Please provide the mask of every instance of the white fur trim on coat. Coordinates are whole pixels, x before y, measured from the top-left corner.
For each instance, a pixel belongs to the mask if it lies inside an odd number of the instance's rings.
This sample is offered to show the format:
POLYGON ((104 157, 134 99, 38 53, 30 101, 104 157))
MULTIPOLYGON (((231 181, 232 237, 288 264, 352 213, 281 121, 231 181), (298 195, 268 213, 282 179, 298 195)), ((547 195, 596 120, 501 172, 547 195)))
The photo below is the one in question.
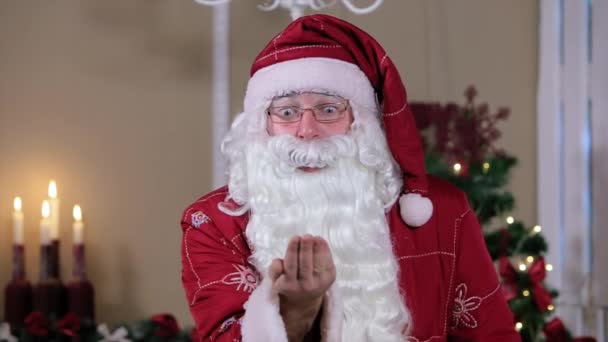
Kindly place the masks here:
POLYGON ((276 96, 294 92, 314 91, 331 93, 345 98, 354 100, 360 105, 370 108, 375 108, 376 104, 374 90, 367 76, 354 64, 331 58, 312 57, 285 61, 270 65, 257 71, 249 80, 244 101, 244 112, 253 112, 262 102, 267 101, 276 96))
POLYGON ((244 304, 245 313, 243 317, 241 330, 243 342, 288 342, 285 326, 279 310, 279 299, 278 294, 273 291, 271 281, 269 277, 265 277, 257 288, 251 294, 248 301, 244 304))
MULTIPOLYGON (((279 299, 278 294, 273 291, 271 282, 267 276, 262 281, 260 285, 253 291, 245 305, 245 313, 243 317, 241 329, 242 337, 242 342, 288 342, 285 326, 279 310, 279 299)), ((322 342, 337 342, 341 341, 341 334, 343 318, 343 314, 341 302, 334 285, 325 296, 323 303, 323 313, 321 323, 321 330, 322 342)))
POLYGON ((337 285, 334 283, 326 295, 323 302, 323 312, 320 329, 321 329, 322 342, 337 342, 341 341, 343 318, 343 310, 342 301, 337 290, 336 291, 337 285))

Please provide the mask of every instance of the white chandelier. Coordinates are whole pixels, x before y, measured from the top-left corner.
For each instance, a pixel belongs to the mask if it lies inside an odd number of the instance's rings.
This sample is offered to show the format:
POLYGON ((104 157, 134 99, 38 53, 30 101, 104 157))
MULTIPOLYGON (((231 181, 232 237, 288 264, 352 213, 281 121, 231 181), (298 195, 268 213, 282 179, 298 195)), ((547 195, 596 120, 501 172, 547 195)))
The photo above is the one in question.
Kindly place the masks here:
MULTIPOLYGON (((258 9, 265 11, 272 11, 280 7, 289 10, 293 21, 294 20, 302 16, 303 16, 305 9, 310 8, 313 10, 318 11, 332 6, 336 4, 338 0, 271 0, 268 4, 258 5, 258 9)), ((372 4, 366 7, 358 7, 353 4, 351 0, 340 0, 340 1, 347 9, 356 14, 367 14, 373 12, 382 4, 383 0, 373 0, 372 4)), ((213 6, 227 3, 232 0, 195 0, 198 4, 213 6)))

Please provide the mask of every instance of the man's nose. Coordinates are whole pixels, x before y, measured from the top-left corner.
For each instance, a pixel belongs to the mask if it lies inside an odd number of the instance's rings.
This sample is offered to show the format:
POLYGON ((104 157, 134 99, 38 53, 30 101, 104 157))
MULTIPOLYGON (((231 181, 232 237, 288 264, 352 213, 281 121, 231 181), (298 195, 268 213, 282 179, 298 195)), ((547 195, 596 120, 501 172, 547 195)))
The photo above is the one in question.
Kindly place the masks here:
POLYGON ((314 113, 310 110, 305 110, 302 114, 301 122, 300 121, 297 133, 297 137, 304 140, 309 140, 317 138, 321 135, 320 123, 314 118, 314 113))

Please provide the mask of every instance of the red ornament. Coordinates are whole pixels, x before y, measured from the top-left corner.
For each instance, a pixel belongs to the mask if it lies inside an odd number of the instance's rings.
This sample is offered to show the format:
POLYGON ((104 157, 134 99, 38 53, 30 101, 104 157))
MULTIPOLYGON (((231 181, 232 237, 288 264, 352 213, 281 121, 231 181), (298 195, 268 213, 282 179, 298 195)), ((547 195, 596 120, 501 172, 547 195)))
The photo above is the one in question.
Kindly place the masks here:
POLYGON ((154 333, 155 336, 161 337, 172 338, 176 337, 179 333, 179 327, 177 322, 173 315, 169 314, 159 314, 152 317, 151 320, 156 326, 154 333))
POLYGON ((508 249, 511 238, 511 234, 507 228, 502 228, 500 231, 500 240, 498 254, 501 256, 506 256, 508 252, 508 249))
POLYGON ((34 311, 26 317, 25 322, 26 331, 30 334, 34 336, 40 337, 44 337, 48 336, 49 332, 49 323, 46 317, 42 312, 38 311, 34 311))
POLYGON ((596 342, 595 338, 587 336, 585 337, 571 338, 571 337, 562 321, 557 317, 556 317, 545 325, 543 328, 544 333, 546 338, 546 342, 596 342))
POLYGON ((543 329, 547 342, 570 342, 570 337, 563 323, 560 319, 556 317, 545 325, 543 329))
MULTIPOLYGON (((541 312, 545 312, 552 303, 551 295, 542 283, 546 275, 544 258, 541 255, 529 268, 528 274, 531 285, 531 293, 533 294, 534 300, 538 308, 541 312)), ((502 286, 506 299, 510 300, 517 297, 519 289, 517 284, 518 274, 505 255, 499 258, 499 273, 503 279, 502 286)))
POLYGON ((548 306, 551 305, 552 301, 551 295, 543 285, 542 282, 546 276, 546 272, 544 258, 541 256, 530 266, 528 274, 530 279, 531 285, 531 291, 534 296, 535 303, 541 312, 544 312, 548 310, 548 306))
POLYGON ((517 279, 517 272, 511 264, 506 256, 501 256, 499 260, 499 273, 503 280, 502 284, 502 288, 506 298, 508 302, 509 301, 517 297, 518 290, 517 279))
POLYGON ((64 318, 60 320, 55 323, 55 329, 62 334, 69 336, 74 338, 78 336, 78 332, 80 329, 80 321, 78 317, 73 313, 68 313, 64 318))

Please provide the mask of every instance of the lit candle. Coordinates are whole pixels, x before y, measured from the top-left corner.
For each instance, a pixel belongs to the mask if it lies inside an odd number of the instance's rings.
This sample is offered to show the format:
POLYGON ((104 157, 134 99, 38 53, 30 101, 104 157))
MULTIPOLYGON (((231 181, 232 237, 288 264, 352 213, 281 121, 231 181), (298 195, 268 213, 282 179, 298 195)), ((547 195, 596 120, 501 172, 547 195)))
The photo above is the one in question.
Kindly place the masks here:
POLYGON ((50 204, 48 200, 44 200, 42 206, 42 218, 40 224, 40 229, 41 245, 50 245, 51 237, 51 224, 49 216, 50 216, 50 204))
POLYGON ((57 186, 55 181, 51 180, 49 183, 48 192, 50 208, 50 234, 52 240, 59 240, 59 208, 60 202, 58 196, 57 186))
POLYGON ((15 197, 13 204, 14 209, 13 214, 13 227, 14 245, 23 245, 24 241, 24 215, 22 211, 22 201, 20 197, 15 197))
POLYGON ((84 224, 82 221, 82 211, 79 205, 75 205, 73 208, 73 216, 74 220, 73 227, 73 241, 74 245, 82 245, 84 241, 83 236, 83 232, 84 224))

